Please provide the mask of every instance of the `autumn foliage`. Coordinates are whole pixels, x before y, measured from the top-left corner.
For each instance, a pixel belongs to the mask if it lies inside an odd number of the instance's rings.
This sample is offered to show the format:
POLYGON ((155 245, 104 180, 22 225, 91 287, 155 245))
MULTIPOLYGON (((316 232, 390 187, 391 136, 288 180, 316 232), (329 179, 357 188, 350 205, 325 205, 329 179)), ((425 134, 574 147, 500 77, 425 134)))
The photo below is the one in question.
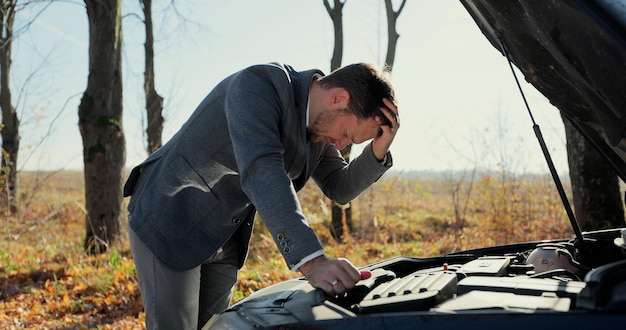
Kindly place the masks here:
MULTIPOLYGON (((352 203, 353 231, 345 235, 341 243, 337 243, 329 231, 330 204, 312 184, 299 193, 304 210, 330 256, 348 258, 358 267, 383 259, 401 255, 423 257, 489 245, 572 236, 571 230, 556 190, 548 177, 538 176, 515 177, 487 174, 470 181, 457 177, 413 177, 398 173, 387 175, 352 203)), ((60 172, 56 173, 20 173, 19 214, 15 216, 4 215, 0 245, 0 329, 143 329, 144 316, 131 253, 127 244, 99 256, 89 256, 81 249, 85 233, 84 220, 84 196, 82 172, 60 172)), ((288 270, 262 221, 257 221, 247 263, 241 271, 233 300, 237 300, 250 293, 279 281, 300 276, 288 270)), ((0 204, 0 210, 7 209, 0 204)))

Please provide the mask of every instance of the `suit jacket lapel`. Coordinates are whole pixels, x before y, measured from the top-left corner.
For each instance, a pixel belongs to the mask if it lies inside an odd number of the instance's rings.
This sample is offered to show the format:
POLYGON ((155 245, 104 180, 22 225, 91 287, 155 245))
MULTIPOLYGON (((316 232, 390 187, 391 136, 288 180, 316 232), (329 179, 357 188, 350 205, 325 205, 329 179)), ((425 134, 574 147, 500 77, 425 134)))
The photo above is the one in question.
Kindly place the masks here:
POLYGON ((315 74, 324 75, 320 70, 310 70, 297 72, 287 65, 287 69, 290 77, 294 95, 295 109, 297 115, 298 127, 297 132, 290 132, 297 134, 297 149, 292 163, 287 168, 288 172, 296 190, 300 190, 304 185, 312 173, 309 162, 309 142, 307 136, 307 130, 306 115, 310 88, 312 79, 315 74))

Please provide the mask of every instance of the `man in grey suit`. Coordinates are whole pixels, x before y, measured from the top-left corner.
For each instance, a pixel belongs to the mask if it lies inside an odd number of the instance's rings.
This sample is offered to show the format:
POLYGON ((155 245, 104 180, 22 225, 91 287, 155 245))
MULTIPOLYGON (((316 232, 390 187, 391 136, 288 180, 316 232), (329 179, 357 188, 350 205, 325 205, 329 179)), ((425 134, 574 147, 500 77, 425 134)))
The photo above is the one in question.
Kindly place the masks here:
POLYGON ((301 272, 313 285, 330 295, 340 295, 352 289, 365 276, 345 258, 326 258, 318 238, 308 225, 296 195, 311 176, 325 195, 341 205, 349 202, 382 176, 393 165, 389 148, 399 127, 398 115, 393 88, 386 76, 370 64, 361 63, 346 66, 326 76, 319 70, 297 71, 287 65, 273 63, 248 67, 226 78, 210 92, 179 131, 161 148, 132 170, 124 189, 124 196, 132 196, 128 206, 130 240, 149 329, 195 329, 229 305, 238 272, 246 259, 255 213, 259 213, 290 269, 301 272), (361 155, 348 164, 338 151, 352 143, 369 142, 361 155))

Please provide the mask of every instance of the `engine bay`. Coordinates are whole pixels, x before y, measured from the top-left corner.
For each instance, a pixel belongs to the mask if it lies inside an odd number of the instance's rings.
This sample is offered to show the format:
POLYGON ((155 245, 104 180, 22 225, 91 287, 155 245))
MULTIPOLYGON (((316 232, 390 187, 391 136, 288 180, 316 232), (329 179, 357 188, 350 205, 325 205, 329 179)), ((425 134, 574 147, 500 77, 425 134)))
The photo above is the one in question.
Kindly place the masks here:
POLYGON ((468 261, 462 259, 465 254, 449 255, 440 266, 419 269, 409 274, 398 274, 389 267, 374 268, 372 278, 361 282, 349 296, 332 299, 335 303, 357 314, 423 311, 443 313, 457 313, 481 311, 530 313, 543 312, 596 311, 626 312, 626 260, 622 251, 608 240, 586 238, 586 252, 593 255, 586 255, 571 241, 537 243, 533 248, 499 255, 486 255, 475 257, 470 253, 468 261), (585 264, 580 260, 588 260, 591 264, 585 264), (600 258, 600 252, 606 260, 600 258))
POLYGON ((609 315, 619 317, 626 314, 626 246, 619 246, 616 241, 626 235, 626 230, 607 230, 584 234, 583 242, 576 239, 533 242, 484 248, 429 258, 397 257, 364 267, 372 272, 371 278, 358 282, 354 289, 344 296, 329 297, 320 290, 313 288, 305 278, 285 281, 256 292, 236 303, 223 313, 213 323, 246 328, 305 323, 315 321, 352 319, 364 322, 361 317, 375 317, 394 315, 410 315, 414 321, 416 315, 488 315, 493 318, 499 315, 575 315, 567 322, 594 321, 588 316, 609 315))

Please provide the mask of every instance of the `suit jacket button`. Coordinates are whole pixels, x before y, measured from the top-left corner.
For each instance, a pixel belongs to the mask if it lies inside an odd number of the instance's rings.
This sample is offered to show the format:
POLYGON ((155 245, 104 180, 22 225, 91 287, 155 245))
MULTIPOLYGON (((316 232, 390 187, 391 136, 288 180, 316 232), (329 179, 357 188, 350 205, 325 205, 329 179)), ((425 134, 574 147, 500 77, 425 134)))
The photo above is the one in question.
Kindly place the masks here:
POLYGON ((278 233, 277 238, 279 241, 283 241, 285 238, 283 234, 279 234, 278 233))
POLYGON ((238 217, 236 217, 232 219, 232 223, 235 224, 239 224, 241 221, 242 220, 238 217))

